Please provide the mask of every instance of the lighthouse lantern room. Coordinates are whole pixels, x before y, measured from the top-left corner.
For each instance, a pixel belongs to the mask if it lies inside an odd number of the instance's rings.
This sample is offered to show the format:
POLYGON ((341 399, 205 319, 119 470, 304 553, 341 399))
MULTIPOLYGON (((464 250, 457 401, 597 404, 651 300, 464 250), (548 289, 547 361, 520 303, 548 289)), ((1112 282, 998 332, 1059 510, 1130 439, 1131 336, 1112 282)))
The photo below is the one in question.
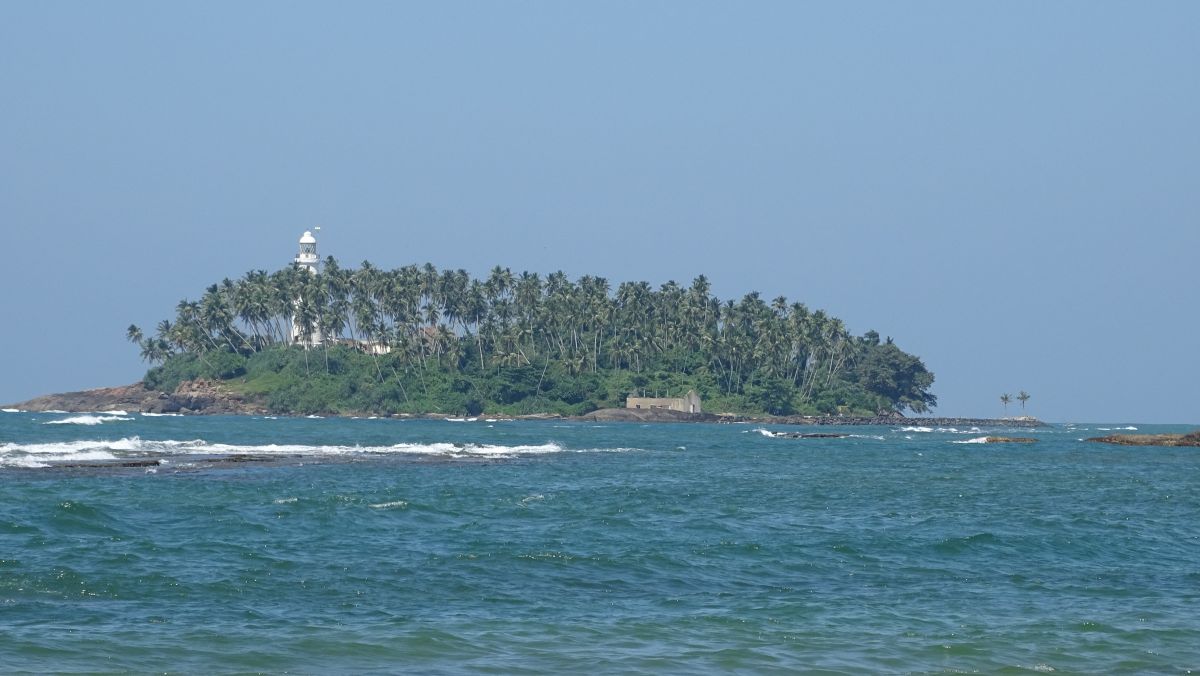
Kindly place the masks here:
POLYGON ((316 274, 319 261, 316 246, 316 240, 311 231, 305 231, 299 241, 299 251, 294 260, 295 266, 299 268, 305 268, 312 274, 316 274))

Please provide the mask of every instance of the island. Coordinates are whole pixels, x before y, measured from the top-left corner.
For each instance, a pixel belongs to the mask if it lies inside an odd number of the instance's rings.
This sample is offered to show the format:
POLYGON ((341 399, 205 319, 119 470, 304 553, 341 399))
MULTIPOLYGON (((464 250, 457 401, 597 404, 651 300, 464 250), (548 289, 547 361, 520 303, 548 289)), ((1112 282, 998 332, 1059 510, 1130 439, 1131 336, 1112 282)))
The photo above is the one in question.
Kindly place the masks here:
MULTIPOLYGON (((210 285, 198 299, 182 299, 151 334, 132 324, 125 333, 150 365, 140 384, 53 396, 13 405, 26 410, 132 410, 160 413, 260 413, 306 415, 539 415, 578 416, 623 409, 632 396, 651 400, 691 392, 706 410, 737 416, 839 420, 904 420, 903 415, 926 413, 938 403, 930 390, 934 377, 921 360, 873 330, 853 336, 840 319, 780 295, 768 300, 755 291, 736 299, 717 298, 704 274, 685 287, 671 280, 656 288, 641 280, 613 284, 603 277, 521 272, 498 266, 480 280, 461 270, 438 270, 430 263, 385 270, 364 261, 358 268, 343 267, 333 256, 319 259, 313 233, 305 232, 292 264, 270 273, 259 269, 210 285)), ((678 418, 659 410, 612 415, 678 418)))

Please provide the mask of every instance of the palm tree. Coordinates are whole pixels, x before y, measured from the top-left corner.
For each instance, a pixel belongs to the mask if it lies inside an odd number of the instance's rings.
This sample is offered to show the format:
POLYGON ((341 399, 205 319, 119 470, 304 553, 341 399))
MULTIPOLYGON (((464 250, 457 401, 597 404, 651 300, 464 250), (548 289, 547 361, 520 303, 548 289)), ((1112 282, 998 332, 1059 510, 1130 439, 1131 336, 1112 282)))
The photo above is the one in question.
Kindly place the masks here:
POLYGON ((1009 394, 1005 393, 1000 396, 1000 400, 1004 406, 1006 413, 1007 411, 1007 406, 1012 400, 1012 398, 1009 394))
POLYGON ((1016 398, 1020 401, 1022 410, 1023 411, 1025 407, 1025 402, 1031 398, 1029 394, 1023 390, 1019 392, 1016 398))
MULTIPOLYGON (((876 397, 891 399, 894 406, 918 408, 885 394, 859 375, 867 356, 881 345, 878 332, 852 336, 841 320, 780 295, 768 300, 756 292, 725 302, 712 295, 708 279, 701 274, 686 288, 670 280, 656 289, 646 282, 627 281, 612 288, 606 278, 587 276, 572 281, 561 270, 546 277, 496 266, 482 279, 473 279, 463 270, 438 271, 432 264, 410 265, 385 272, 365 261, 357 269, 341 267, 329 256, 321 273, 311 276, 291 265, 273 273, 253 270, 235 281, 228 279, 207 288, 198 301, 180 301, 173 324, 165 321, 151 341, 133 324, 126 334, 153 363, 185 351, 203 360, 210 351, 233 351, 247 354, 290 344, 294 333, 299 347, 323 346, 327 372, 332 366, 328 343, 346 336, 356 342, 386 344, 395 349, 383 359, 376 349, 369 349, 380 382, 386 365, 398 378, 416 375, 425 389, 426 369, 459 370, 478 358, 480 378, 489 379, 488 369, 535 367, 543 371, 536 389, 551 366, 573 374, 609 370, 642 373, 641 380, 707 377, 710 387, 736 397, 745 394, 747 385, 767 376, 790 384, 798 401, 811 405, 836 393, 841 402, 859 405, 876 397)), ((891 379, 908 377, 898 364, 916 363, 932 383, 932 377, 916 359, 898 361, 891 379)), ((1006 393, 1002 398, 1006 410, 1013 398, 1006 393)), ((1030 396, 1022 391, 1017 398, 1024 405, 1030 396)))

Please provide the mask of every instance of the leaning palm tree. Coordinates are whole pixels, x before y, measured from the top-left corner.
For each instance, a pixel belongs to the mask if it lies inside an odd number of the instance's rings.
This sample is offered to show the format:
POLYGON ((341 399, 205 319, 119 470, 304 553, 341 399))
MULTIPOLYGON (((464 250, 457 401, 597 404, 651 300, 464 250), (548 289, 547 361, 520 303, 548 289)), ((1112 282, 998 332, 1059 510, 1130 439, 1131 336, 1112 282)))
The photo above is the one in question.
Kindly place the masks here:
POLYGON ((1020 391, 1016 398, 1020 401, 1022 410, 1023 411, 1025 407, 1025 402, 1031 398, 1029 394, 1024 391, 1020 391))
POLYGON ((135 344, 140 344, 143 338, 143 331, 136 325, 132 324, 127 328, 126 335, 127 340, 135 344))
POLYGON ((1004 406, 1006 413, 1007 411, 1007 405, 1012 401, 1012 397, 1006 393, 1000 396, 1000 400, 1004 406))

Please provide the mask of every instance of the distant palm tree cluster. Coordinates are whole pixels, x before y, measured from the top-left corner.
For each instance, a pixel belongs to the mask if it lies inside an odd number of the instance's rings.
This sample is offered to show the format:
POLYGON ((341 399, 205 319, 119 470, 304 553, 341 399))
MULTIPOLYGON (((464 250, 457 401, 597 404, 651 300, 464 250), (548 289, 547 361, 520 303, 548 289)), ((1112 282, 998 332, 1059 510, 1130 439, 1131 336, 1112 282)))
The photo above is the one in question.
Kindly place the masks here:
POLYGON ((852 383, 894 405, 924 412, 937 401, 928 389, 934 378, 919 360, 870 332, 861 337, 851 336, 841 320, 780 296, 766 303, 757 292, 724 302, 711 295, 709 281, 701 274, 686 288, 670 281, 655 290, 647 282, 623 282, 613 290, 607 279, 587 275, 573 282, 561 271, 546 276, 495 266, 485 280, 473 279, 465 270, 438 270, 431 264, 382 271, 365 261, 358 269, 343 268, 330 256, 316 275, 290 267, 271 273, 259 270, 210 286, 198 301, 184 300, 177 305, 174 321, 161 321, 154 336, 145 336, 137 326, 129 326, 128 338, 140 346, 143 359, 156 364, 181 351, 202 356, 217 350, 246 354, 291 345, 296 332, 301 346, 348 344, 409 368, 443 368, 480 372, 490 369, 557 366, 571 375, 613 369, 639 373, 651 368, 683 373, 706 371, 725 393, 741 393, 751 381, 784 384, 803 402, 837 384, 852 383))
MULTIPOLYGON (((1032 397, 1028 393, 1022 390, 1016 397, 1020 402, 1023 411, 1025 407, 1025 403, 1032 397)), ((1004 406, 1006 412, 1007 410, 1007 405, 1012 402, 1013 398, 1010 394, 1005 393, 1000 396, 1000 400, 1004 406)))

